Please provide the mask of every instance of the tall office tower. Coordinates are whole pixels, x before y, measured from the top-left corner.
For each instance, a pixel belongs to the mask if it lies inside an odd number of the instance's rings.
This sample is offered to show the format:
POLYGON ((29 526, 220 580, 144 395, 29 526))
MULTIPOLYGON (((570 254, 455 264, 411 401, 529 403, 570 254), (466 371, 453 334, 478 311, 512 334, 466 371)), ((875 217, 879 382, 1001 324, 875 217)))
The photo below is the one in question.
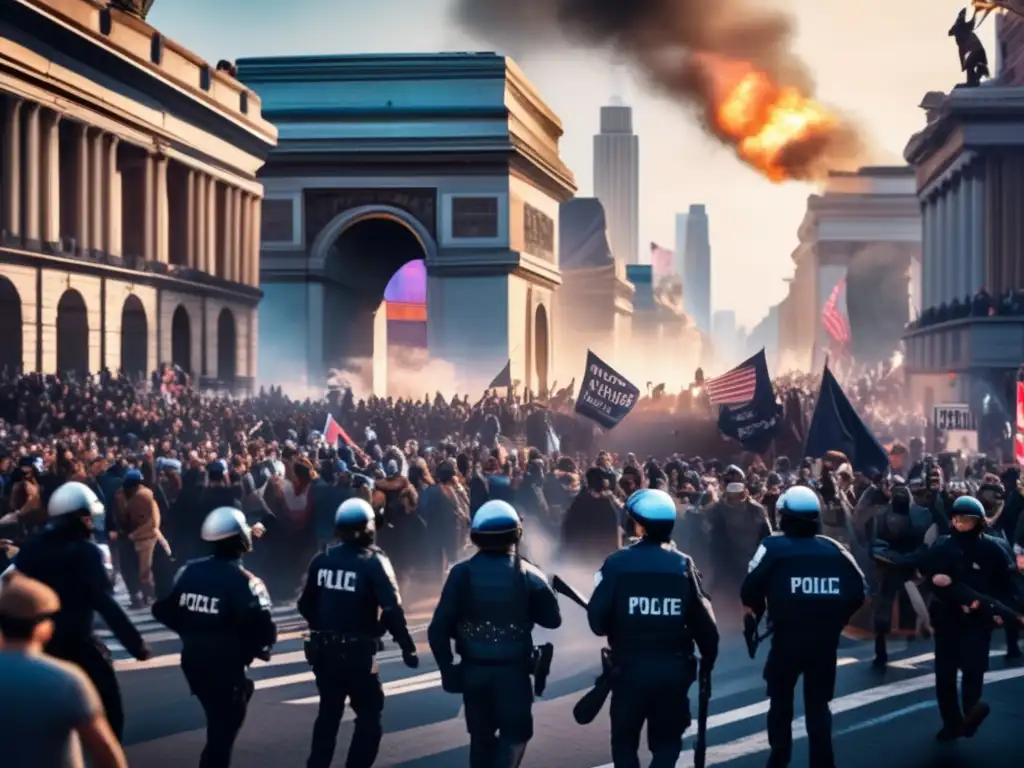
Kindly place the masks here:
POLYGON ((600 133, 594 137, 594 194, 600 201, 605 211, 609 242, 615 259, 626 264, 638 264, 639 226, 639 139, 633 132, 631 108, 614 99, 612 105, 600 108, 600 133))
POLYGON ((685 268, 686 239, 687 223, 687 214, 683 213, 677 213, 675 219, 675 240, 674 247, 673 268, 674 274, 682 280, 685 268))
POLYGON ((692 204, 686 217, 685 246, 682 277, 683 281, 684 308, 700 330, 707 333, 711 333, 711 255, 707 212, 704 204, 692 204))

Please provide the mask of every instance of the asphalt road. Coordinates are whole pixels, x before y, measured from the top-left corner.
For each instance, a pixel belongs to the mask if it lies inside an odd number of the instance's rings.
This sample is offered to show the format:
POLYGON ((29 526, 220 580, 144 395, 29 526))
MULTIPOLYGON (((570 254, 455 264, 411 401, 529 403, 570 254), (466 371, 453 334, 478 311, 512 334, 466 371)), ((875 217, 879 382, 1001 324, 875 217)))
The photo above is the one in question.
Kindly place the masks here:
MULTIPOLYGON (((890 668, 884 675, 870 669, 871 645, 844 639, 833 711, 837 761, 840 768, 946 768, 976 766, 1007 768, 1021 765, 1020 751, 1024 746, 1024 667, 1006 667, 996 646, 985 694, 994 711, 975 739, 939 746, 932 739, 939 726, 933 695, 932 643, 894 641, 890 668)), ((205 738, 202 710, 189 693, 178 666, 179 642, 142 611, 131 614, 154 650, 155 658, 142 664, 131 660, 113 643, 127 714, 126 742, 130 765, 146 768, 175 768, 196 764, 205 738)), ((405 667, 393 647, 380 654, 380 669, 387 697, 384 714, 385 735, 377 765, 410 768, 453 768, 468 765, 468 744, 459 698, 443 692, 423 635, 430 605, 410 607, 410 623, 421 649, 421 667, 415 671, 405 667)), ((257 689, 236 748, 234 765, 240 768, 296 767, 304 765, 316 708, 316 690, 301 651, 302 622, 291 606, 275 609, 282 639, 270 663, 257 662, 250 671, 257 689)), ((523 765, 529 768, 610 768, 607 713, 585 728, 573 723, 571 707, 596 676, 599 642, 586 633, 581 615, 566 606, 566 626, 552 634, 557 653, 547 693, 534 707, 535 733, 523 765)), ((728 634, 714 675, 707 764, 744 768, 765 765, 768 747, 764 726, 767 708, 760 665, 749 660, 734 634, 728 634)), ((806 740, 798 705, 794 766, 806 766, 806 740)), ((334 766, 343 766, 351 726, 349 713, 341 730, 334 766)), ((688 734, 680 766, 692 765, 692 741, 688 734)))

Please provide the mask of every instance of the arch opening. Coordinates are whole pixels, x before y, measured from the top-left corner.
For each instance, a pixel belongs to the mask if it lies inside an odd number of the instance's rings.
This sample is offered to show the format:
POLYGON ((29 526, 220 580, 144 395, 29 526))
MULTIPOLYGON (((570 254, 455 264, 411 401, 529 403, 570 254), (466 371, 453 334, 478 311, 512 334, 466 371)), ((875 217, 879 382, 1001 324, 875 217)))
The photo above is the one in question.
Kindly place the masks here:
POLYGON ((68 288, 62 295, 58 303, 56 325, 57 370, 63 374, 74 373, 81 376, 89 374, 89 328, 87 307, 83 296, 76 290, 68 288))
POLYGON ((217 372, 218 380, 225 384, 233 384, 237 373, 237 345, 236 322, 233 314, 229 309, 223 308, 218 316, 217 331, 217 372))
POLYGON ((189 373, 192 373, 191 358, 191 321, 187 311, 183 306, 177 306, 172 319, 172 336, 171 340, 172 364, 189 373))
POLYGON ((386 365, 389 348, 393 344, 396 350, 426 347, 426 252, 418 235, 403 222, 389 215, 371 215, 353 222, 341 232, 329 249, 324 266, 325 285, 323 338, 324 342, 323 370, 338 369, 380 394, 387 385, 386 365), (388 298, 392 298, 394 309, 381 306, 388 298))
POLYGON ((24 359, 22 305, 21 299, 16 287, 8 278, 0 276, 0 372, 5 370, 11 374, 21 371, 24 359))
POLYGON ((549 331, 547 309, 541 304, 537 306, 534 321, 534 367, 536 374, 536 384, 539 397, 547 397, 549 384, 548 378, 549 372, 549 331))
POLYGON ((131 295, 126 298, 122 310, 120 364, 123 374, 134 380, 146 379, 148 362, 148 322, 144 306, 137 296, 131 295))

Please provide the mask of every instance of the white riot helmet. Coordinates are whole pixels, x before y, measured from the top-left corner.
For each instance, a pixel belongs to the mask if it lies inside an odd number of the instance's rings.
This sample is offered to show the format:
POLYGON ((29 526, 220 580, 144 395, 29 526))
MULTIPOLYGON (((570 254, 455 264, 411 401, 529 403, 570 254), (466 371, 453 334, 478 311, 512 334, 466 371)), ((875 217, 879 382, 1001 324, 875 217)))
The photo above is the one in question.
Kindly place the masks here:
POLYGON ((252 550, 252 532, 242 512, 232 507, 221 507, 210 512, 204 520, 201 529, 201 537, 204 541, 212 543, 225 541, 235 537, 240 539, 244 547, 244 551, 248 552, 252 550))
POLYGON ((105 509, 103 504, 95 493, 85 484, 78 482, 67 482, 56 489, 50 498, 47 509, 49 518, 59 518, 72 515, 93 517, 104 515, 105 509))

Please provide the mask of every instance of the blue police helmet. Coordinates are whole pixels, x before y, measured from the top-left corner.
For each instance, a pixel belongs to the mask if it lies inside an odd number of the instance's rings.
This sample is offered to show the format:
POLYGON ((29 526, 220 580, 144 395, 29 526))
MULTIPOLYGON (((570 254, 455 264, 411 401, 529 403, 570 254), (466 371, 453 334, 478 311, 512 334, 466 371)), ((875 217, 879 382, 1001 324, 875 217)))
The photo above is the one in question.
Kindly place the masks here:
POLYGON ((127 486, 140 485, 143 481, 143 476, 140 470, 136 469, 129 469, 125 474, 123 480, 123 484, 127 486))
POLYGON ((334 523, 336 528, 356 531, 375 530, 375 514, 370 504, 361 498, 351 498, 344 501, 338 508, 335 514, 334 523))
POLYGON ((478 509, 471 522, 471 533, 487 535, 496 534, 510 534, 521 530, 521 520, 517 512, 509 503, 499 500, 492 500, 485 503, 478 509))
POLYGON ((954 501, 952 508, 952 515, 955 516, 986 518, 984 507, 978 499, 970 496, 961 496, 954 501))
POLYGON ((804 486, 795 486, 784 492, 777 502, 776 510, 779 514, 807 520, 818 520, 821 513, 820 499, 814 491, 804 486))
POLYGON ((209 513, 204 520, 201 529, 201 537, 204 541, 212 543, 221 542, 237 537, 243 542, 246 551, 250 551, 252 547, 252 533, 244 515, 241 511, 232 507, 220 507, 209 513))
POLYGON ((640 489, 631 494, 626 502, 625 507, 628 514, 642 525, 674 523, 676 519, 676 507, 674 501, 668 493, 655 489, 640 489))

